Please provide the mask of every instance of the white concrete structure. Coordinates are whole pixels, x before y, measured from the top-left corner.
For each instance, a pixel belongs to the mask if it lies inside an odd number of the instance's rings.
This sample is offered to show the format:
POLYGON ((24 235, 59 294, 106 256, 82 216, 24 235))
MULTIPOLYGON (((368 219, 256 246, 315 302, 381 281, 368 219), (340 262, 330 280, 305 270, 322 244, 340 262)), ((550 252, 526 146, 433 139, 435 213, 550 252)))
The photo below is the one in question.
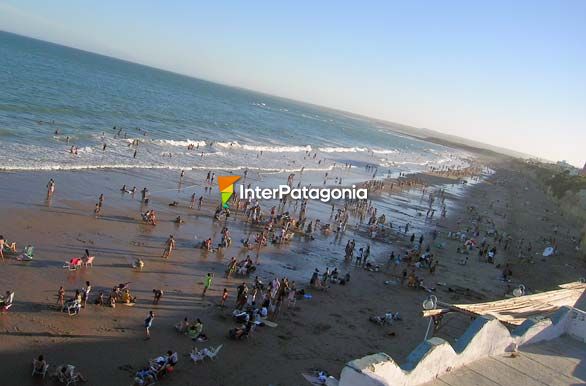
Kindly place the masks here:
POLYGON ((507 352, 516 351, 519 346, 555 339, 565 334, 586 342, 586 313, 570 307, 562 307, 550 317, 537 320, 528 319, 511 333, 502 323, 490 316, 478 317, 462 336, 454 347, 441 338, 432 338, 420 344, 408 357, 406 363, 400 366, 387 354, 381 353, 368 356, 348 362, 341 373, 339 382, 331 378, 327 384, 331 386, 410 386, 424 384, 458 368, 488 357, 501 355, 507 352))

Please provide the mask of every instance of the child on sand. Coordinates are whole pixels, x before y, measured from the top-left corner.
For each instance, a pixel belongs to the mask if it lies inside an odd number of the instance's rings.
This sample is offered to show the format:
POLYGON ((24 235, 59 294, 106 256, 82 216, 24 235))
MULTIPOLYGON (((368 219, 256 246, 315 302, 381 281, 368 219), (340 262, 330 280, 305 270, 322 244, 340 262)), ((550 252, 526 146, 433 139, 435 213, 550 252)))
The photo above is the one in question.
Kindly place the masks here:
POLYGON ((227 290, 228 289, 224 288, 220 304, 221 307, 225 307, 225 303, 229 295, 227 290))

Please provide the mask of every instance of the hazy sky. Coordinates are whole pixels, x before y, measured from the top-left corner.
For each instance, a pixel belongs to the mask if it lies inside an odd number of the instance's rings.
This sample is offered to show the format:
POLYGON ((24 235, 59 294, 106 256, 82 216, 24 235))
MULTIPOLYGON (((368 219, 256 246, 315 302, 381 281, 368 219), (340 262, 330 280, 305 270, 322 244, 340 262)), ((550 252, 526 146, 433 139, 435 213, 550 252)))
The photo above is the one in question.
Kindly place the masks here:
POLYGON ((586 1, 412 1, 288 1, 162 1, 136 0, 114 1, 58 1, 0 0, 0 29, 122 58, 202 78, 420 127, 425 127, 557 160, 565 159, 581 167, 586 158, 586 1))

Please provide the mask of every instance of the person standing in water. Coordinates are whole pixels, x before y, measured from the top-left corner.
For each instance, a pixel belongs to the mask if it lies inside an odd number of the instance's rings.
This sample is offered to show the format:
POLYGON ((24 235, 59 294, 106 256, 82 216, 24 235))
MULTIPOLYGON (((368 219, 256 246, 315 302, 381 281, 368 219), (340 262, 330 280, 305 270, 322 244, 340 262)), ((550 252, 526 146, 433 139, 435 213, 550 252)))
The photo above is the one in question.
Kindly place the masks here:
POLYGON ((193 209, 194 205, 195 205, 196 195, 194 192, 191 197, 191 199, 189 208, 192 209, 193 209))
POLYGON ((55 181, 51 178, 47 185, 47 196, 52 196, 55 190, 55 181))

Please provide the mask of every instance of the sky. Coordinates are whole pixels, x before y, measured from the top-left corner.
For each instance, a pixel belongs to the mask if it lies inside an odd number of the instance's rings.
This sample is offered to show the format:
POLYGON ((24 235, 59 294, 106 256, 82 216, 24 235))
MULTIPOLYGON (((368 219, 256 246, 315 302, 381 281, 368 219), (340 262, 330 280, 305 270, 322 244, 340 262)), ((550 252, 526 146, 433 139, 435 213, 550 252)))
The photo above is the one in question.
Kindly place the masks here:
POLYGON ((586 0, 528 1, 523 0, 509 1, 328 1, 176 1, 136 0, 64 1, 0 0, 0 29, 152 66, 196 77, 414 126, 441 131, 553 160, 565 160, 581 168, 586 160, 586 0))

